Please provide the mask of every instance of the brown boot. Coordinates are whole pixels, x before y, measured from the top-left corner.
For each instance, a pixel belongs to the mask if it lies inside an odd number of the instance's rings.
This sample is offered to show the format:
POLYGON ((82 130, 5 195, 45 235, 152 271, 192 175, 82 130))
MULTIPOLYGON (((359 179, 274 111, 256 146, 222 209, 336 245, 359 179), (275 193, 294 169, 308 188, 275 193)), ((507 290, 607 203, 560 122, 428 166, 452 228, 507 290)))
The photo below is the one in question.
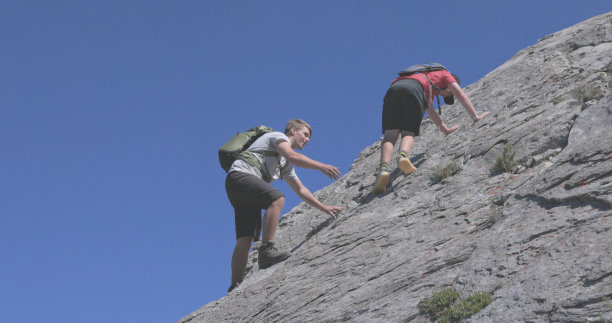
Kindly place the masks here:
POLYGON ((265 269, 275 264, 283 261, 290 257, 291 253, 287 251, 281 251, 275 247, 273 241, 269 241, 268 243, 263 244, 259 247, 258 262, 260 269, 265 269))

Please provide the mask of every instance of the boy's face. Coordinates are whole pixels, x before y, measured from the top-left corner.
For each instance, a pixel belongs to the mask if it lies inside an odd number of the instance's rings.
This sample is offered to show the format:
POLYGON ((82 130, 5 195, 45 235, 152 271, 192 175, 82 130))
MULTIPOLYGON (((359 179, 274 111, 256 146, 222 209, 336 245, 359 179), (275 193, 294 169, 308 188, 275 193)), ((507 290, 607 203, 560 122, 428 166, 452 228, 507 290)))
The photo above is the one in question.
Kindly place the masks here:
POLYGON ((441 89, 439 93, 444 97, 452 96, 452 94, 449 88, 447 87, 448 88, 441 89))
POLYGON ((292 148, 300 150, 304 148, 304 147, 310 140, 310 133, 307 127, 303 127, 299 128, 294 128, 292 129, 293 137, 293 143, 292 148))

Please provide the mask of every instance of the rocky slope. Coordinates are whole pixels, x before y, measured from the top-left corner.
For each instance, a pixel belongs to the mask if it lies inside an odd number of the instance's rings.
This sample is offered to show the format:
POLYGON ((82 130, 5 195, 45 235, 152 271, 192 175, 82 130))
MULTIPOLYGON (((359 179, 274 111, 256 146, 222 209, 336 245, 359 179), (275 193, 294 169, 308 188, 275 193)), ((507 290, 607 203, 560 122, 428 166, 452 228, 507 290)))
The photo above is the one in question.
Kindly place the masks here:
POLYGON ((464 124, 459 130, 446 137, 427 119, 411 154, 418 172, 405 177, 397 170, 392 174, 391 189, 377 198, 369 195, 374 178, 371 174, 378 162, 380 142, 376 142, 362 151, 346 176, 315 194, 325 203, 348 206, 336 221, 302 203, 282 218, 276 238, 278 244, 293 251, 293 256, 285 262, 264 270, 257 269, 256 250, 251 258, 245 282, 229 295, 186 316, 179 322, 374 322, 429 322, 432 317, 420 313, 418 303, 447 288, 457 291, 462 299, 477 292, 486 292, 492 296, 492 302, 465 321, 478 322, 559 322, 612 321, 612 162, 612 13, 607 13, 543 38, 534 45, 519 52, 510 60, 465 90, 477 107, 489 107, 491 115, 474 125, 459 104, 444 109, 443 118, 447 125, 464 124), (513 148, 518 167, 510 172, 491 174, 491 170, 507 144, 513 148), (449 165, 456 165, 455 173, 445 178, 436 174, 449 165))

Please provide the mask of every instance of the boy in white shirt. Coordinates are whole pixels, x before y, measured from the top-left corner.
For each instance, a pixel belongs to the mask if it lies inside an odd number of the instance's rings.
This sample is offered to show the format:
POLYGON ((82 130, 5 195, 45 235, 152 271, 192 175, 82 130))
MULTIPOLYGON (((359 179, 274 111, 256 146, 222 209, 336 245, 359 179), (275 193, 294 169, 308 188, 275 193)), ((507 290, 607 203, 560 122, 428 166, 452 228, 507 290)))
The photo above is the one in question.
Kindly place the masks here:
POLYGON ((232 165, 226 178, 226 191, 229 199, 235 211, 236 243, 232 258, 232 280, 228 293, 242 282, 248 259, 249 251, 253 242, 259 240, 260 231, 262 235, 262 243, 259 249, 258 262, 261 269, 267 268, 290 257, 290 252, 278 250, 274 245, 273 239, 285 200, 283 194, 268 183, 280 178, 284 180, 303 201, 335 218, 337 213, 343 210, 343 207, 323 205, 301 182, 295 171, 294 166, 311 169, 316 169, 333 179, 339 179, 340 173, 336 167, 316 161, 294 150, 301 150, 310 140, 312 129, 304 120, 294 119, 288 122, 284 133, 278 132, 267 133, 258 138, 246 151, 248 158, 239 157, 232 165), (265 210, 262 222, 261 209, 265 210))

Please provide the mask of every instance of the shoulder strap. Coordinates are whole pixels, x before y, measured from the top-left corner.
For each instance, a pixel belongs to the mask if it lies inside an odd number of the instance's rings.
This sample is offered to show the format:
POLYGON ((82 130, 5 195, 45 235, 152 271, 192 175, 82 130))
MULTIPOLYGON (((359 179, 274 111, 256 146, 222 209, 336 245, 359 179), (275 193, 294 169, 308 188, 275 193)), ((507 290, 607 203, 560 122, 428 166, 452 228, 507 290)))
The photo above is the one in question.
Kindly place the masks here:
POLYGON ((267 155, 263 152, 243 151, 236 157, 243 160, 257 169, 262 175, 262 179, 267 182, 270 182, 271 178, 267 171, 265 170, 263 166, 259 160, 254 154, 257 153, 265 155, 263 156, 267 155))
POLYGON ((437 63, 424 63, 426 64, 421 64, 413 65, 398 73, 400 77, 401 76, 404 76, 413 74, 417 72, 429 72, 439 70, 449 70, 441 64, 437 63))
MULTIPOLYGON (((430 84, 429 93, 429 98, 433 101, 432 95, 433 89, 434 87, 439 93, 440 89, 440 88, 433 84, 433 83, 426 74, 417 72, 418 73, 422 75, 427 79, 430 84)), ((438 112, 440 116, 442 113, 441 107, 438 95, 436 95, 436 99, 438 104, 438 112)), ((428 101, 427 100, 427 105, 433 108, 431 105, 432 104, 428 101)))
MULTIPOLYGON (((240 153, 237 157, 243 160, 254 167, 258 169, 258 170, 262 175, 262 179, 267 182, 271 182, 272 178, 268 172, 263 166, 259 159, 254 154, 259 154, 265 156, 276 156, 280 155, 276 152, 270 151, 261 151, 244 151, 240 153)), ((281 168, 281 173, 286 165, 281 168)))

